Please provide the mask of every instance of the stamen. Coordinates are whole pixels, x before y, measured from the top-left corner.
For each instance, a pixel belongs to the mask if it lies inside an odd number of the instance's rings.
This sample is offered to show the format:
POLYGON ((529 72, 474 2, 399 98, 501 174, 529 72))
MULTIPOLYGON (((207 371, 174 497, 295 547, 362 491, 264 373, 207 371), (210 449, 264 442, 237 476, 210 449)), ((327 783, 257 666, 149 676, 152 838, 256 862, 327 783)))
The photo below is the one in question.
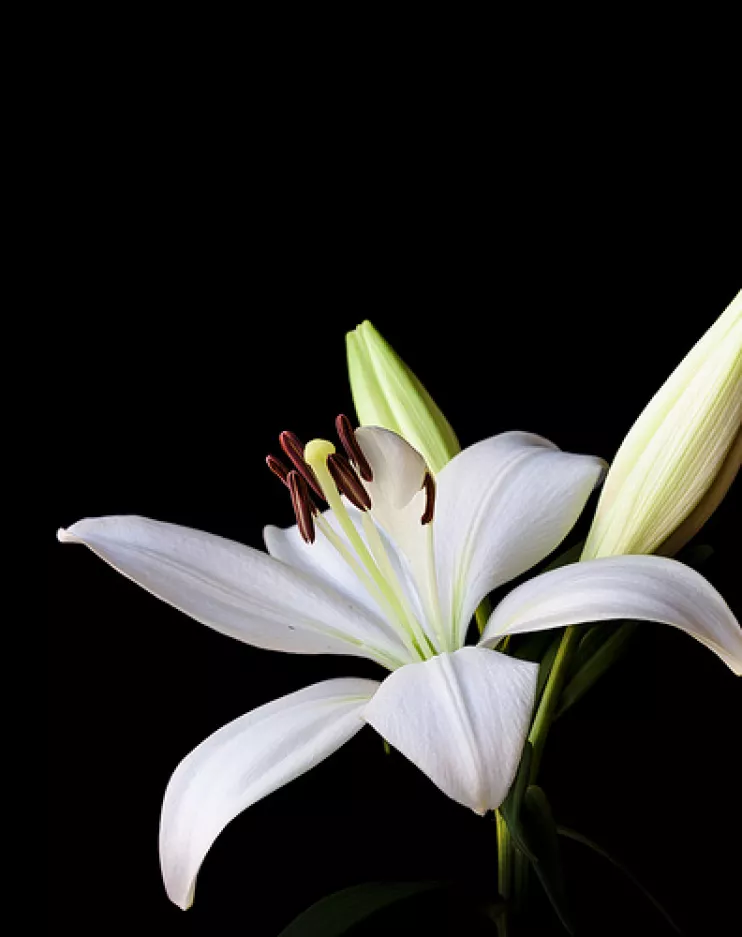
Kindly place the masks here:
POLYGON ((305 481, 319 497, 324 499, 324 495, 314 472, 304 459, 304 448, 298 437, 293 433, 289 431, 283 431, 279 437, 279 441, 282 448, 291 461, 295 468, 305 481))
POLYGON ((266 458, 266 463, 271 472, 274 474, 288 487, 289 483, 288 480, 289 470, 281 460, 269 454, 266 458))
POLYGON ((305 542, 309 544, 313 543, 315 539, 315 530, 313 520, 313 505, 311 501, 307 485, 302 476, 296 471, 292 470, 288 474, 288 484, 299 531, 305 542))
POLYGON ((364 512, 371 509, 371 500, 349 461, 339 454, 330 454, 327 458, 327 467, 339 491, 346 496, 353 505, 364 512))
POLYGON ((426 502, 424 512, 420 520, 422 525, 428 524, 433 520, 435 501, 435 494, 436 490, 434 478, 430 472, 426 472, 424 478, 421 488, 425 490, 426 498, 426 502))
POLYGON ((362 479, 368 482, 373 481, 373 472, 357 440, 349 418, 343 414, 339 414, 335 422, 337 433, 349 460, 354 463, 362 479))

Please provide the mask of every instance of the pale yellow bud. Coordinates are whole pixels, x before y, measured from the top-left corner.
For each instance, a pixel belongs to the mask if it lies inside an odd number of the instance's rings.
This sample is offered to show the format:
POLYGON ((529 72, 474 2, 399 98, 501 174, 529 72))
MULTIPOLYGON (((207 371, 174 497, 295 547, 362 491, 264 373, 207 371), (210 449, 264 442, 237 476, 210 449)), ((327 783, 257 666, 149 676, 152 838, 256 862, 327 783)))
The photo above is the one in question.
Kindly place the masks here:
POLYGON ((421 453, 430 469, 436 474, 461 448, 453 429, 421 383, 369 321, 365 321, 346 336, 348 367, 353 399, 360 424, 378 426, 394 431, 421 453))
POLYGON ((739 467, 740 446, 735 444, 742 418, 742 291, 693 348, 646 407, 622 443, 607 476, 582 556, 583 560, 612 555, 668 552, 661 547, 665 542, 672 543, 673 552, 700 527, 725 494, 739 467), (686 519, 693 523, 674 543, 668 540, 686 519))

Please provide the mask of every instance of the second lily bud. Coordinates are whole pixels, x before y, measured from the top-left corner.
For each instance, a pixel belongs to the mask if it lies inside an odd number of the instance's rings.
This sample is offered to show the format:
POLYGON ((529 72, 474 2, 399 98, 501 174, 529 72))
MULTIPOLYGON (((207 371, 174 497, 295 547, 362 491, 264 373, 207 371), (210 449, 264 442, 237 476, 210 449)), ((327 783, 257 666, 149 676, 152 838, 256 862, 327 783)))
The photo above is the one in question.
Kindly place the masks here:
POLYGON ((360 424, 378 426, 394 431, 419 451, 432 471, 436 474, 461 448, 452 428, 438 407, 418 379, 369 321, 365 321, 346 336, 349 375, 353 399, 360 424))
POLYGON ((672 556, 702 525, 722 499, 740 466, 740 424, 742 417, 742 291, 702 337, 651 400, 622 443, 607 476, 583 554, 583 559, 623 554, 645 554, 657 552, 672 556))

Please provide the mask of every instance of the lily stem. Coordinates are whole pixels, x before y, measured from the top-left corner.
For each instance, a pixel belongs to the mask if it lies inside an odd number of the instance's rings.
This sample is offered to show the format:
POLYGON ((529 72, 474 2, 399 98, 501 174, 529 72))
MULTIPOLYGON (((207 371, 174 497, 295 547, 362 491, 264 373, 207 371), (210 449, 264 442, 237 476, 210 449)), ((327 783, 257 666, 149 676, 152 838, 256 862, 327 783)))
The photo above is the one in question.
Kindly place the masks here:
POLYGON ((577 643, 579 632, 576 627, 567 627, 562 637, 533 722, 529 736, 533 748, 530 771, 530 784, 535 783, 549 729, 555 714, 568 672, 568 666, 577 643))
POLYGON ((508 911, 508 904, 511 891, 513 864, 513 846, 507 825, 500 811, 496 809, 495 813, 497 840, 498 870, 498 889, 503 905, 497 918, 498 937, 508 937, 509 932, 508 911))
POLYGON ((495 814, 497 838, 498 866, 498 890, 501 897, 506 900, 510 897, 512 877, 512 855, 513 849, 510 834, 506 823, 500 811, 496 809, 495 814))

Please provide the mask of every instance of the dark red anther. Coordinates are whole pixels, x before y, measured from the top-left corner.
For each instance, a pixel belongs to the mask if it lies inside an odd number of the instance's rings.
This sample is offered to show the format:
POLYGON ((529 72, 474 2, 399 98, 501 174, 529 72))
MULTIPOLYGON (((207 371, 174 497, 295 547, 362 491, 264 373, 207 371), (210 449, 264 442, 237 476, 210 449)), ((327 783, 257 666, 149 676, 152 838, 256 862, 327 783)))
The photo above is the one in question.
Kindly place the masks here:
POLYGON ((305 481, 320 498, 324 499, 324 495, 314 472, 311 467, 307 464, 303 456, 304 448, 298 437, 293 433, 289 431, 283 431, 279 437, 279 441, 282 448, 291 461, 295 468, 305 481))
POLYGON ((346 496, 351 503, 360 510, 366 511, 371 508, 371 500, 349 461, 339 454, 335 453, 328 456, 327 461, 327 467, 339 491, 346 496))
POLYGON ((305 479, 297 471, 293 470, 288 473, 288 485, 299 531, 304 541, 309 544, 313 543, 315 539, 315 531, 313 519, 313 506, 305 479))
POLYGON ((289 483, 288 481, 289 469, 281 460, 269 454, 266 458, 266 464, 273 474, 274 474, 288 487, 289 483))
POLYGON ((424 478, 421 488, 425 491, 426 501, 424 512, 421 518, 421 524, 425 525, 429 523, 433 520, 435 500, 435 491, 436 491, 434 478, 430 472, 426 472, 424 478))
POLYGON ((354 463, 362 479, 368 482, 373 481, 373 472, 357 440, 351 423, 347 416, 340 414, 335 420, 336 430, 340 440, 349 460, 354 463))

